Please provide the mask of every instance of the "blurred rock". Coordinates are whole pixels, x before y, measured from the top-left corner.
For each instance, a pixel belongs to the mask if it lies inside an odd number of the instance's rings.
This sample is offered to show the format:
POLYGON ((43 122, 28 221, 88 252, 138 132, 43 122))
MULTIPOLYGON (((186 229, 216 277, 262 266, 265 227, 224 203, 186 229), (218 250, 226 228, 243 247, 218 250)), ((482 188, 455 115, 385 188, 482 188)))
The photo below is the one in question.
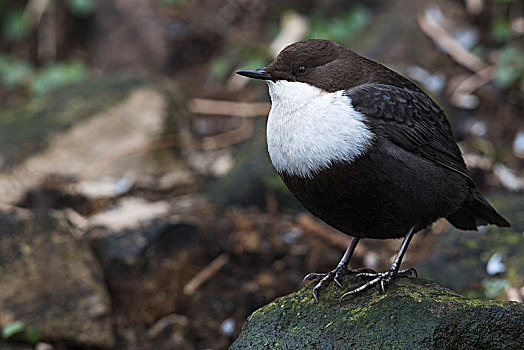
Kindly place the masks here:
POLYGON ((50 215, 36 215, 24 210, 1 210, 0 215, 0 325, 4 326, 18 319, 26 324, 38 326, 41 331, 41 339, 50 342, 106 348, 111 348, 115 342, 110 316, 110 299, 104 283, 102 272, 86 241, 75 238, 71 231, 77 230, 69 223, 64 215, 56 213, 50 215))
POLYGON ((124 194, 128 192, 132 187, 134 183, 134 179, 130 176, 123 176, 123 177, 109 181, 82 181, 78 183, 74 186, 74 191, 85 196, 89 198, 112 197, 116 197, 124 194))
POLYGON ((486 266, 486 272, 490 275, 494 275, 506 272, 506 268, 502 261, 502 257, 500 253, 496 252, 491 257, 488 262, 486 266))
POLYGON ((441 233, 438 237, 431 254, 415 265, 421 277, 430 279, 448 288, 471 297, 494 297, 509 299, 504 293, 504 286, 518 289, 524 286, 524 237, 522 233, 524 229, 524 202, 522 194, 516 193, 489 197, 489 201, 511 224, 512 228, 500 228, 492 225, 479 227, 479 231, 464 231, 453 228, 441 233), (490 259, 496 252, 504 264, 505 272, 499 270, 498 279, 502 279, 505 283, 495 296, 492 291, 486 290, 486 286, 490 286, 493 278, 486 269, 490 259))
POLYGON ((195 268, 206 261, 207 257, 203 256, 202 239, 199 226, 188 220, 184 221, 171 220, 164 218, 141 223, 133 227, 117 230, 113 230, 101 227, 90 229, 87 234, 95 253, 102 265, 107 284, 113 298, 113 310, 118 314, 123 314, 128 322, 135 322, 145 325, 149 325, 166 315, 184 310, 184 304, 188 302, 187 297, 182 293, 185 284, 195 272, 195 268))
POLYGON ((169 203, 162 201, 148 202, 140 198, 126 197, 118 201, 114 207, 106 211, 94 215, 89 218, 89 225, 93 227, 96 226, 102 226, 114 230, 118 230, 126 228, 131 228, 135 227, 142 222, 146 222, 166 215, 169 210, 169 203))
MULTIPOLYGON (((521 330, 524 325, 524 307, 521 303, 467 299, 432 282, 420 279, 400 278, 387 288, 387 292, 383 294, 375 290, 368 291, 355 299, 342 302, 338 299, 343 291, 333 284, 324 289, 319 302, 313 300, 311 290, 314 283, 309 285, 298 292, 277 299, 271 303, 255 311, 247 320, 238 339, 234 342, 230 349, 264 348, 297 349, 367 349, 376 348, 427 349, 431 348, 446 349, 520 349, 524 347, 524 335, 521 330)), ((357 281, 344 278, 345 291, 357 287, 357 281)))
POLYGON ((493 166, 493 171, 495 175, 499 180, 504 187, 510 190, 515 191, 519 190, 524 189, 524 179, 518 176, 513 169, 511 169, 503 164, 498 163, 493 166))
MULTIPOLYGON (((174 244, 182 244, 183 241, 192 242, 197 239, 198 228, 188 223, 171 223, 166 220, 155 220, 123 229, 93 228, 86 234, 104 268, 106 275, 110 277, 116 277, 123 266, 132 269, 144 267, 146 250, 154 248, 156 240, 163 240, 162 235, 173 235, 174 244)), ((167 244, 163 249, 169 249, 171 245, 167 244)))
POLYGON ((29 345, 26 345, 18 343, 10 342, 2 340, 0 340, 0 349, 5 350, 34 350, 34 347, 29 345))
POLYGON ((151 155, 140 151, 141 147, 147 147, 148 143, 162 135, 167 119, 167 109, 169 105, 166 95, 144 82, 131 79, 126 82, 98 83, 87 84, 81 89, 72 89, 55 93, 53 100, 33 101, 38 107, 28 107, 24 114, 16 116, 21 121, 11 122, 8 117, 10 113, 16 115, 18 109, 7 111, 0 120, 3 125, 0 132, 0 136, 7 135, 0 142, 1 152, 5 159, 10 159, 0 174, 0 197, 3 202, 15 203, 21 199, 28 189, 39 185, 50 174, 71 178, 82 178, 86 180, 138 178, 170 163, 165 160, 159 164, 151 155), (19 159, 8 153, 20 154, 20 150, 26 150, 19 159))
POLYGON ((520 158, 524 158, 524 130, 522 130, 517 133, 513 142, 513 151, 514 155, 520 158))
POLYGON ((41 151, 47 147, 52 136, 71 127, 75 124, 88 118, 111 106, 118 104, 128 96, 130 92, 147 84, 147 80, 141 77, 114 76, 94 80, 89 82, 84 82, 53 90, 52 93, 39 98, 35 98, 23 105, 5 108, 0 106, 0 154, 3 161, 1 171, 6 171, 18 165, 29 157, 41 151))

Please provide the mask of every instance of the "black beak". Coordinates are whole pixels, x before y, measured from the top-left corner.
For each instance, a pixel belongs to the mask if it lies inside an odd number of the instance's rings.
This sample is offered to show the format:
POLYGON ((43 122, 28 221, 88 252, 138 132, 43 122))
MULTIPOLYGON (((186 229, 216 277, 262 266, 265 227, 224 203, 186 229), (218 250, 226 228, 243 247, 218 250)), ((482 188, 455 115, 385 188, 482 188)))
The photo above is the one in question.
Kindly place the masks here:
POLYGON ((237 70, 236 73, 243 76, 256 79, 268 80, 272 78, 270 74, 263 68, 262 68, 257 69, 237 70))

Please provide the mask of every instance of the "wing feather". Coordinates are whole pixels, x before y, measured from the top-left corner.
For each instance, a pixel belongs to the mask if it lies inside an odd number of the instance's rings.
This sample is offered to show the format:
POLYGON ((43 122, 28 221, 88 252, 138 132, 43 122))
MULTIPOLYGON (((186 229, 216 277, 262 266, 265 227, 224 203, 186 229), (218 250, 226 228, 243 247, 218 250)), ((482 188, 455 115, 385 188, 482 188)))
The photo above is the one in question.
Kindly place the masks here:
POLYGON ((473 181, 467 169, 459 149, 453 138, 450 125, 443 112, 430 98, 421 91, 400 87, 382 84, 364 84, 348 90, 345 93, 350 97, 354 108, 364 114, 372 123, 382 128, 392 141, 399 146, 460 174, 473 181))

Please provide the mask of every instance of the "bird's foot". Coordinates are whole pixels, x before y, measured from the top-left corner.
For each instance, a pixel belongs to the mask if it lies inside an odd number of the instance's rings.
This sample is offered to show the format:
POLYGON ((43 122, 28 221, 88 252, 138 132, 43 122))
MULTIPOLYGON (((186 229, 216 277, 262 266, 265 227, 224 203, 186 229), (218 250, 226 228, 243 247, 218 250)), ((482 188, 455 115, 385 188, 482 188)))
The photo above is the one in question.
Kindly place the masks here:
POLYGON ((303 282, 310 281, 318 280, 319 281, 315 286, 312 291, 314 299, 318 302, 318 294, 319 290, 328 285, 333 281, 334 281, 336 285, 342 288, 341 279, 343 277, 350 274, 370 274, 370 271, 375 271, 365 268, 361 268, 353 270, 349 270, 346 266, 339 264, 336 268, 331 271, 327 273, 310 273, 304 277, 303 282))
POLYGON ((409 268, 398 271, 391 268, 385 272, 377 273, 362 272, 357 274, 356 277, 372 278, 372 280, 353 290, 342 295, 341 300, 342 300, 348 297, 354 297, 360 293, 376 285, 380 287, 383 293, 385 293, 385 286, 391 283, 395 278, 400 277, 418 277, 417 271, 413 268, 409 268))

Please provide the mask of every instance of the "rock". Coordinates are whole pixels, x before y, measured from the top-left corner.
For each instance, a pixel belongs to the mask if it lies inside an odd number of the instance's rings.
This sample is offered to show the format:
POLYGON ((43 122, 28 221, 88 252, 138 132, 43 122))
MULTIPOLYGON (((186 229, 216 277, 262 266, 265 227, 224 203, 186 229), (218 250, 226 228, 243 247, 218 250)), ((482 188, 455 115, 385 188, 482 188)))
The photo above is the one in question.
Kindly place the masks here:
POLYGON ((495 297, 520 301, 524 300, 524 292, 514 296, 508 295, 508 291, 524 289, 524 237, 522 233, 524 229, 524 203, 522 194, 516 193, 506 193, 488 197, 489 201, 511 224, 512 228, 500 228, 493 225, 481 227, 479 231, 463 231, 452 228, 439 234, 436 239, 432 252, 415 266, 422 277, 430 279, 443 286, 470 297, 491 298, 495 297), (490 275, 486 269, 490 258, 497 253, 505 267, 505 272, 501 271, 495 275, 490 275))
POLYGON ((35 348, 34 347, 29 345, 18 343, 11 342, 5 341, 0 340, 0 349, 5 350, 32 350, 35 348))
POLYGON ((134 90, 147 85, 147 79, 138 77, 113 76, 77 84, 54 90, 49 94, 39 98, 35 98, 18 106, 0 107, 0 170, 5 171, 19 165, 29 157, 47 147, 54 134, 68 129, 77 123, 85 120, 92 116, 97 114, 110 107, 120 103, 134 90))
POLYGON ((68 178, 84 178, 97 179, 101 176, 119 178, 125 175, 139 177, 136 168, 147 169, 153 167, 150 155, 145 162, 144 156, 135 150, 162 134, 166 117, 167 98, 144 80, 136 79, 121 80, 114 78, 109 81, 100 81, 85 85, 81 88, 72 87, 68 90, 58 90, 53 96, 33 100, 25 106, 0 111, 0 163, 4 163, 0 170, 0 197, 4 203, 17 203, 27 191, 43 182, 49 175, 57 175, 68 178), (103 165, 109 159, 109 166, 103 165))
MULTIPOLYGON (((409 349, 524 349, 524 306, 516 302, 468 299, 430 281, 404 278, 396 281, 382 294, 375 290, 368 291, 354 299, 340 302, 339 297, 343 292, 333 284, 320 293, 320 302, 314 302, 311 291, 313 283, 293 294, 279 298, 253 313, 246 321, 239 336, 230 349, 382 349, 386 348, 409 349)), ((347 290, 357 286, 357 281, 347 278, 343 281, 347 290)))
POLYGON ((93 227, 99 226, 106 227, 112 230, 121 230, 127 228, 133 228, 144 222, 148 222, 156 218, 160 218, 166 216, 171 206, 165 201, 159 201, 149 202, 137 197, 128 196, 120 199, 112 209, 94 215, 89 218, 89 225, 93 227))
POLYGON ((115 230, 104 228, 93 228, 88 231, 87 237, 105 272, 106 278, 111 277, 108 282, 110 284, 122 277, 122 269, 124 266, 130 269, 143 269, 144 262, 146 253, 150 255, 151 251, 166 250, 177 247, 196 244, 198 235, 198 227, 189 223, 173 223, 166 220, 158 219, 143 223, 134 227, 127 227, 123 229, 115 230))
POLYGON ((25 210, 9 210, 1 209, 0 214, 0 327, 16 321, 22 321, 27 325, 35 325, 41 330, 41 339, 51 342, 107 348, 111 348, 115 343, 110 315, 111 306, 109 296, 105 286, 102 272, 87 243, 78 233, 62 214, 37 215, 25 210))
MULTIPOLYGON (((183 292, 184 286, 202 266, 208 258, 205 252, 206 243, 198 225, 189 221, 170 220, 165 218, 154 220, 120 230, 112 230, 100 227, 90 229, 86 235, 103 269, 108 289, 111 293, 114 319, 123 319, 127 322, 149 326, 161 318, 176 311, 182 313, 192 303, 183 292)), ((120 331, 122 324, 118 323, 117 327, 120 331)))
MULTIPOLYGON (((157 150, 153 153, 151 148, 156 149, 156 143, 164 134, 178 132, 178 122, 188 119, 185 107, 186 98, 179 84, 161 81, 156 84, 146 78, 120 78, 116 76, 106 78, 56 91, 41 98, 31 100, 23 106, 0 108, 0 198, 3 203, 28 205, 23 197, 31 190, 37 189, 52 179, 59 180, 59 186, 51 186, 53 190, 63 189, 78 197, 102 197, 117 196, 127 192, 133 187, 148 186, 159 174, 183 171, 184 162, 178 162, 178 156, 172 152, 157 150)), ((49 204, 42 199, 28 206, 33 209, 49 209, 49 204)), ((32 197, 40 196, 37 190, 32 197)))

